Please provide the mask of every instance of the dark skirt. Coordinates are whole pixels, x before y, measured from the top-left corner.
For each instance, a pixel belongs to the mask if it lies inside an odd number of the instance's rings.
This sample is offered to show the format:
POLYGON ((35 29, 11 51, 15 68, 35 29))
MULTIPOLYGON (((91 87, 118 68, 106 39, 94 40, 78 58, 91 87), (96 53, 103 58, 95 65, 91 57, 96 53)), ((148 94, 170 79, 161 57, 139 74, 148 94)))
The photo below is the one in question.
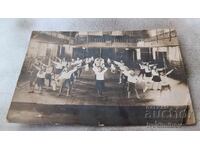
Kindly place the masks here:
POLYGON ((77 70, 77 74, 80 78, 80 76, 82 72, 82 68, 80 68, 77 70))
POLYGON ((44 78, 37 78, 36 82, 39 87, 45 86, 44 85, 44 78))
POLYGON ((35 84, 34 85, 35 81, 34 80, 30 80, 29 85, 31 87, 33 87, 35 84))
POLYGON ((161 82, 161 80, 160 76, 156 76, 158 75, 154 76, 153 75, 152 81, 157 82, 161 82))
POLYGON ((140 69, 140 74, 145 74, 145 69, 140 69))
POLYGON ((104 80, 96 80, 96 89, 102 91, 104 88, 104 80))
POLYGON ((151 72, 147 72, 146 74, 145 72, 146 77, 151 77, 152 75, 152 73, 151 72))
POLYGON ((75 71, 74 74, 74 76, 78 76, 78 71, 75 71))
POLYGON ((45 78, 50 80, 51 78, 51 74, 49 73, 48 72, 45 76, 45 78))
POLYGON ((126 77, 123 73, 121 76, 121 81, 123 84, 127 83, 127 75, 126 77))
POLYGON ((71 74, 70 79, 71 82, 75 81, 74 80, 74 74, 71 74))
POLYGON ((134 91, 136 86, 135 87, 135 83, 129 82, 128 85, 128 90, 129 92, 133 92, 134 91))
POLYGON ((56 69, 55 67, 55 74, 60 74, 61 73, 63 69, 56 69))
POLYGON ((64 87, 70 89, 71 87, 71 83, 70 79, 66 79, 63 84, 64 87))
POLYGON ((35 82, 36 82, 36 75, 31 75, 29 79, 30 81, 30 85, 29 83, 30 87, 33 87, 35 82))

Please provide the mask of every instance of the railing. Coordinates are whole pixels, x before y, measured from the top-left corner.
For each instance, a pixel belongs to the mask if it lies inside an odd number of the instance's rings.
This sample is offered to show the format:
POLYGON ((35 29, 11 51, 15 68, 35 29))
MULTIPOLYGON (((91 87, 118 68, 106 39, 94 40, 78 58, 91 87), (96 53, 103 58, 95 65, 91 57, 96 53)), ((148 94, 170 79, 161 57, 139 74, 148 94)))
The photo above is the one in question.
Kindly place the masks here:
POLYGON ((174 30, 170 32, 164 32, 152 37, 145 39, 144 42, 149 42, 161 40, 167 39, 171 40, 173 38, 177 36, 176 31, 174 30))
POLYGON ((76 37, 75 41, 74 39, 74 44, 79 44, 94 43, 107 43, 105 42, 112 43, 135 43, 137 42, 136 38, 133 37, 123 36, 116 37, 112 36, 90 36, 88 37, 76 37))

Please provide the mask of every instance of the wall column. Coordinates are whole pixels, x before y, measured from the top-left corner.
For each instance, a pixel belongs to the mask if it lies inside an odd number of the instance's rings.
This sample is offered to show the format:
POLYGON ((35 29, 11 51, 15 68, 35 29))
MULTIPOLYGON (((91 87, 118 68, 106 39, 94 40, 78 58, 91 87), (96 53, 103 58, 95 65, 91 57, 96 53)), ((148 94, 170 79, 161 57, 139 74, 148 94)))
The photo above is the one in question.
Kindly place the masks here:
POLYGON ((138 49, 134 49, 136 50, 137 60, 141 60, 141 49, 140 48, 136 48, 138 49))
POLYGON ((152 50, 153 56, 153 60, 156 60, 156 54, 157 48, 154 47, 152 50))

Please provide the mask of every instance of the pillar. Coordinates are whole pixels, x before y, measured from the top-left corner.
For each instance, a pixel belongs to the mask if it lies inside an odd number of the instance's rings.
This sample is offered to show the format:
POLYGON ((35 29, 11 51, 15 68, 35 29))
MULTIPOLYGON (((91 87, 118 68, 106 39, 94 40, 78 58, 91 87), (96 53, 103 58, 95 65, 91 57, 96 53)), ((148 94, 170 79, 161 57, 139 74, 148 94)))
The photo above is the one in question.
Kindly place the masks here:
POLYGON ((137 60, 141 60, 141 49, 139 48, 136 49, 137 60))
POLYGON ((156 54, 157 48, 155 46, 152 50, 153 56, 153 60, 156 60, 156 54))

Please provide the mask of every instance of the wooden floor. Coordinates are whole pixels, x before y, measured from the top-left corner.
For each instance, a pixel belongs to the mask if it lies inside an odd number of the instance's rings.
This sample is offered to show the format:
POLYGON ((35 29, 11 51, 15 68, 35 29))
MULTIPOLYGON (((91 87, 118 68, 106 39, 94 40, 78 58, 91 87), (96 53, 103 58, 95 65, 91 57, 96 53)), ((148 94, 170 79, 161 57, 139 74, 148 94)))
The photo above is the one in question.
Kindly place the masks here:
MULTIPOLYGON (((95 87, 95 76, 92 70, 88 72, 83 72, 80 78, 76 81, 71 93, 71 96, 67 97, 64 92, 62 96, 57 96, 58 91, 54 91, 50 88, 45 87, 42 95, 37 92, 33 93, 28 93, 29 89, 29 83, 26 81, 19 83, 16 89, 8 115, 9 122, 36 124, 77 124, 101 126, 102 125, 145 125, 148 123, 154 123, 155 118, 145 118, 146 112, 150 110, 153 114, 155 110, 160 112, 160 108, 164 110, 168 109, 180 112, 185 111, 187 107, 187 102, 189 95, 188 87, 183 83, 176 80, 170 79, 170 83, 172 87, 172 91, 165 91, 161 95, 159 90, 148 90, 144 94, 141 90, 139 95, 144 97, 141 99, 136 99, 134 93, 130 99, 128 99, 126 93, 122 89, 122 85, 118 84, 119 74, 113 74, 108 71, 105 76, 106 80, 105 86, 105 90, 102 97, 98 97, 95 87)), ((177 118, 156 118, 156 120, 162 123, 175 123, 176 125, 182 123, 184 119, 182 115, 177 118)))
MULTIPOLYGON (((37 90, 33 93, 28 93, 29 89, 29 81, 23 81, 19 83, 14 94, 13 99, 14 102, 23 102, 28 103, 28 102, 32 103, 51 104, 55 105, 57 104, 64 105, 68 104, 89 105, 123 105, 127 106, 134 105, 161 105, 165 106, 171 105, 173 106, 186 104, 190 97, 188 88, 186 84, 174 79, 169 79, 170 84, 172 89, 171 91, 167 90, 162 92, 162 93, 158 90, 148 90, 144 93, 139 89, 139 94, 142 99, 137 99, 134 93, 132 94, 130 99, 127 98, 127 92, 123 90, 122 85, 118 84, 119 80, 119 73, 113 74, 108 70, 105 75, 105 89, 102 96, 100 98, 97 94, 95 86, 95 75, 92 70, 87 72, 83 71, 80 78, 77 79, 74 85, 69 97, 66 96, 66 92, 63 92, 61 96, 58 96, 58 91, 54 91, 50 88, 46 86, 44 90, 43 89, 43 94, 39 94, 37 90)), ((151 87, 151 83, 146 86, 151 87)))

